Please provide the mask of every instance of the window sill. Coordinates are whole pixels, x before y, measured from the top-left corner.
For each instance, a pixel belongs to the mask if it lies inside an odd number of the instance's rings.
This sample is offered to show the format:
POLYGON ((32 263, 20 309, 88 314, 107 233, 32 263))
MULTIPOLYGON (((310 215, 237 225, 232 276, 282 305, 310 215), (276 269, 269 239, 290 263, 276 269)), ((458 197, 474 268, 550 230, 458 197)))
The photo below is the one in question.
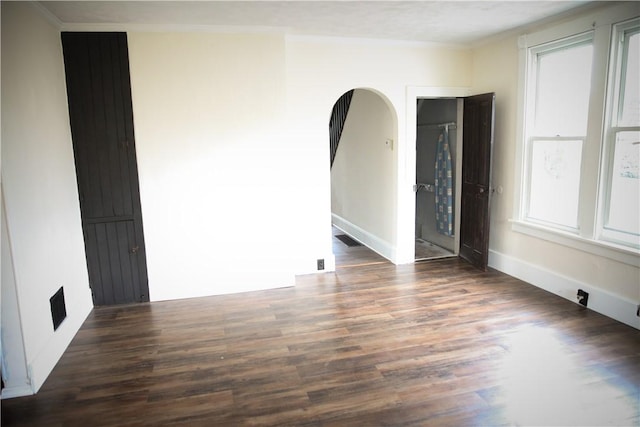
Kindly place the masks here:
POLYGON ((604 257, 629 265, 640 267, 640 251, 612 243, 592 240, 566 232, 518 220, 509 220, 512 224, 512 230, 524 234, 562 245, 585 252, 604 257))

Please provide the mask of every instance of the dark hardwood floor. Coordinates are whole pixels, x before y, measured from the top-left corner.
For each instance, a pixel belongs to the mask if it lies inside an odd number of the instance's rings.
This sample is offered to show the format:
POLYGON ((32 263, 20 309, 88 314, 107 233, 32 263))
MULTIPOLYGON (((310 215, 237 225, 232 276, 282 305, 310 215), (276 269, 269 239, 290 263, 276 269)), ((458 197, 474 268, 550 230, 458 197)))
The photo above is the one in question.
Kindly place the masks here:
POLYGON ((141 426, 169 425, 208 426, 283 425, 308 426, 349 426, 638 425, 640 421, 640 331, 634 329, 496 271, 481 272, 456 258, 402 266, 376 260, 355 267, 339 266, 336 272, 298 277, 296 287, 240 294, 94 309, 37 396, 2 401, 3 426, 141 426))

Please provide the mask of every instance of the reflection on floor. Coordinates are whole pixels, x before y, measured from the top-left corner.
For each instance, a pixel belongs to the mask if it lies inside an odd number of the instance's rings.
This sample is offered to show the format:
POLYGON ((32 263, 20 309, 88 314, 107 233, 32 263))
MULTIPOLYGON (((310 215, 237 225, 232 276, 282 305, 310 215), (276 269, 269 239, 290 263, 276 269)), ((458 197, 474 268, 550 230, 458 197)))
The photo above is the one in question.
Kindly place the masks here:
POLYGON ((418 260, 432 259, 437 258, 450 257, 455 256, 451 251, 418 238, 416 238, 415 243, 415 259, 418 260))
POLYGON ((332 244, 335 257, 336 268, 352 267, 357 266, 388 263, 391 261, 389 261, 366 246, 358 246, 350 247, 334 236, 346 233, 336 227, 332 227, 332 244))

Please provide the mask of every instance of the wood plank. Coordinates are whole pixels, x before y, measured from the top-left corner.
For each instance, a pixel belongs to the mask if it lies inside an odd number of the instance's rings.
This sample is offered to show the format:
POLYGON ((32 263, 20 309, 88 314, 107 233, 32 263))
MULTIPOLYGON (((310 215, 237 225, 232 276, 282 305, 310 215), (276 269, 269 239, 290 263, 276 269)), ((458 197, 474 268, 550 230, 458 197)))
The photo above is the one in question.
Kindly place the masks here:
POLYGON ((357 267, 341 267, 334 273, 297 277, 296 287, 211 297, 99 308, 93 310, 37 396, 2 401, 2 421, 5 426, 90 425, 94 426, 217 425, 329 426, 516 425, 636 425, 640 417, 640 331, 634 329, 499 272, 482 272, 458 258, 399 266, 377 262, 357 267))

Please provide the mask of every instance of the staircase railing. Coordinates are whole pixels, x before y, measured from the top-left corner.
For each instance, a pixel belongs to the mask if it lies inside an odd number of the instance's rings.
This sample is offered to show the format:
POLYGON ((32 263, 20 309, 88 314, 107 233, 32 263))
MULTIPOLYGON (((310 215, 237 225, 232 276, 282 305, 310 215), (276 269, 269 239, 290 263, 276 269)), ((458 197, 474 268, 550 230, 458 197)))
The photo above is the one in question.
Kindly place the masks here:
POLYGON ((330 142, 330 164, 333 165, 344 126, 353 94, 355 90, 350 90, 342 95, 334 105, 333 108, 329 124, 330 142))

